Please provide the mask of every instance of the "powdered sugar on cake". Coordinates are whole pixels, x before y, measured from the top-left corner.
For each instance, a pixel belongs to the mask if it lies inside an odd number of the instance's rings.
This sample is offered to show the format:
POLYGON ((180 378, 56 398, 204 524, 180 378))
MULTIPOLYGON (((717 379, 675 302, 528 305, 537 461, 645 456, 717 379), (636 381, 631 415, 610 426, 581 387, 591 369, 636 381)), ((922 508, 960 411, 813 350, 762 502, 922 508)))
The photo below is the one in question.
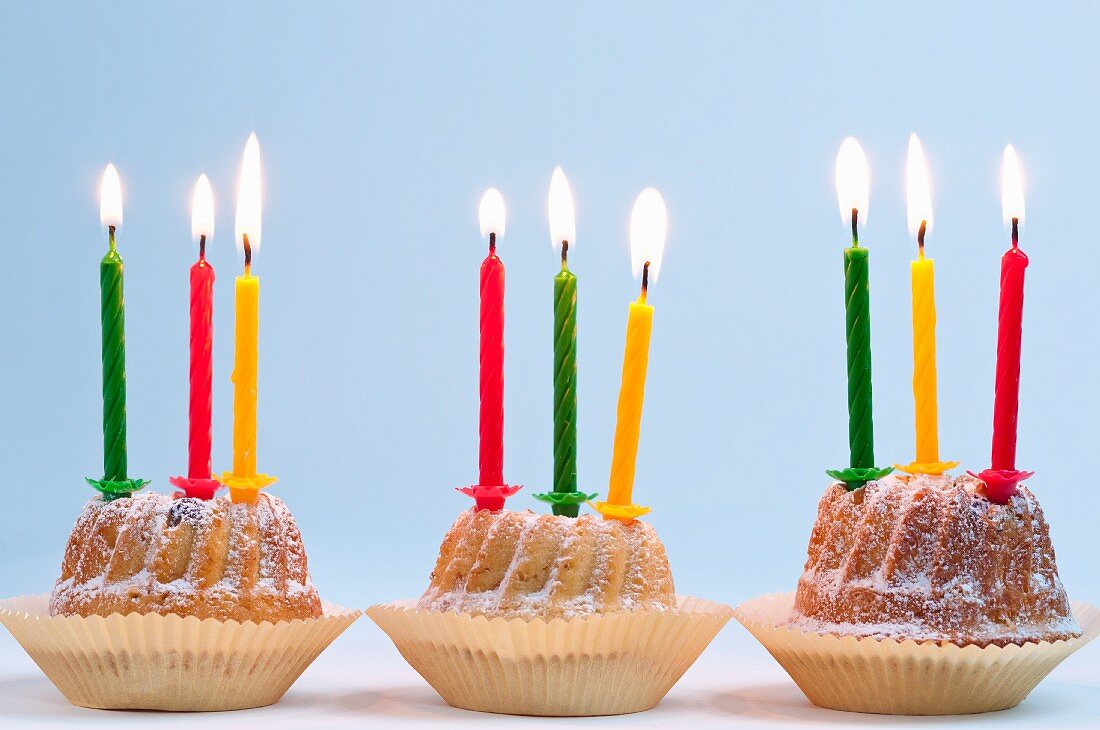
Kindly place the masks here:
POLYGON ((664 548, 650 524, 639 522, 624 524, 587 515, 577 518, 538 515, 529 511, 492 513, 469 511, 459 516, 443 542, 430 586, 417 604, 421 610, 448 610, 488 616, 568 618, 609 611, 650 609, 667 610, 675 606, 675 591, 664 548))
POLYGON ((808 631, 881 638, 946 641, 959 644, 998 645, 1067 638, 1080 634, 1058 575, 1048 527, 1034 495, 1022 485, 1007 505, 992 504, 984 496, 982 482, 969 476, 891 476, 849 493, 841 484, 830 485, 821 501, 789 625, 808 631))
POLYGON ((189 498, 177 499, 154 493, 141 493, 107 503, 97 496, 88 503, 74 527, 50 602, 51 614, 167 613, 236 620, 280 620, 320 616, 320 601, 309 577, 305 551, 295 521, 281 500, 261 493, 255 505, 235 504, 225 498, 205 501, 189 498))

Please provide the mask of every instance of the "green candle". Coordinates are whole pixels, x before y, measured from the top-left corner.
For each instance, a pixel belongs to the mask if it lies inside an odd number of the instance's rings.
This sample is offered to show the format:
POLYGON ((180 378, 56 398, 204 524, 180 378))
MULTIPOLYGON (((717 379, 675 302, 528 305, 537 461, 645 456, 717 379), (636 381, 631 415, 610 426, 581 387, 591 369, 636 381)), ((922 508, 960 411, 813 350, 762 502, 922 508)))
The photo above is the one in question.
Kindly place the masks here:
MULTIPOLYGON (((553 345, 554 393, 553 429, 554 447, 554 461, 553 492, 558 493, 577 493, 576 459, 577 431, 576 425, 577 401, 576 335, 577 327, 576 315, 577 281, 576 276, 568 270, 566 259, 567 243, 563 245, 562 270, 554 279, 554 341, 553 345)), ((551 506, 554 514, 576 517, 580 507, 576 504, 556 504, 551 506)))
POLYGON ((844 252, 848 393, 850 466, 854 468, 865 468, 874 466, 870 332, 868 264, 868 253, 866 248, 860 248, 857 241, 844 252))
POLYGON ((125 349, 123 278, 123 262, 118 252, 115 237, 115 226, 110 226, 109 248, 100 265, 102 344, 103 445, 104 455, 104 480, 111 481, 127 480, 125 349))
POLYGON ((101 333, 104 473, 102 479, 87 478, 88 483, 101 492, 106 501, 128 496, 146 484, 146 480, 128 478, 127 474, 125 348, 123 278, 123 262, 116 246, 116 227, 122 221, 121 188, 117 172, 113 165, 107 165, 101 184, 101 222, 109 228, 109 249, 100 262, 101 311, 101 333))
POLYGON ((829 475, 844 482, 849 491, 861 487, 868 481, 880 478, 891 472, 892 468, 878 469, 874 463, 870 329, 869 268, 868 251, 859 245, 857 228, 858 212, 852 209, 852 225, 853 245, 844 251, 847 362, 849 429, 850 465, 848 469, 827 471, 829 475))
POLYGON ((577 278, 568 268, 568 251, 575 238, 575 216, 571 192, 563 171, 557 166, 552 175, 548 200, 548 206, 552 246, 561 246, 561 269, 554 279, 553 388, 553 483, 551 492, 533 495, 537 499, 549 503, 554 515, 576 518, 579 513, 579 505, 598 496, 578 491, 576 460, 577 436, 577 380, 576 347, 577 323, 576 316, 577 278))
POLYGON ((891 472, 892 468, 878 469, 874 464, 872 401, 868 251, 859 245, 858 224, 860 214, 866 215, 869 193, 869 172, 863 150, 854 138, 848 136, 841 145, 836 162, 836 181, 842 219, 851 221, 852 246, 844 250, 846 335, 850 458, 849 467, 839 470, 828 470, 827 474, 843 482, 848 490, 858 489, 868 481, 879 479, 891 472))

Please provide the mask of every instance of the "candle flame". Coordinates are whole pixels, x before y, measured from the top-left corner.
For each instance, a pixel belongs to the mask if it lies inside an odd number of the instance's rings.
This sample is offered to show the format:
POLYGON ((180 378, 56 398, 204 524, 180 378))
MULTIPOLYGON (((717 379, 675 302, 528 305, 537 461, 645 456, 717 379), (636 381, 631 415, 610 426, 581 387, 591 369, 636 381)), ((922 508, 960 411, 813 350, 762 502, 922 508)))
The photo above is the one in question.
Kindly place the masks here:
POLYGON ((552 246, 557 247, 564 241, 568 241, 570 248, 575 247, 575 216, 574 203, 569 184, 561 167, 554 168, 550 185, 548 201, 551 238, 552 246))
POLYGON ((1002 211, 1005 224, 1009 224, 1013 218, 1017 218, 1022 224, 1025 212, 1023 174, 1017 154, 1013 146, 1009 143, 1004 150, 1002 176, 1002 211))
POLYGON ((908 146, 907 182, 907 201, 908 227, 910 235, 917 236, 922 222, 926 222, 926 231, 931 231, 933 223, 933 216, 930 178, 925 157, 921 143, 915 134, 910 134, 908 146))
POLYGON ((849 135, 843 142, 837 154, 835 177, 840 211, 842 220, 846 225, 850 225, 853 208, 857 210, 861 222, 866 221, 869 198, 869 172, 866 157, 858 141, 849 135))
POLYGON ((117 170, 113 164, 107 164, 101 179, 100 194, 100 215, 101 225, 105 227, 122 225, 123 213, 121 187, 119 176, 117 170))
POLYGON ((643 190, 638 196, 634 204, 631 215, 630 232, 631 258, 634 277, 640 276, 646 262, 649 262, 649 279, 651 283, 657 280, 660 269, 667 232, 667 211, 662 195, 655 189, 650 187, 643 190))
POLYGON ((495 233, 498 237, 504 235, 505 227, 505 208, 502 194, 495 188, 489 188, 484 192, 479 205, 479 223, 482 236, 487 236, 491 233, 495 233))
POLYGON ((214 230, 214 203, 212 189, 208 178, 205 174, 201 174, 196 183, 193 194, 192 205, 191 232, 193 238, 197 241, 202 235, 212 239, 214 230))
POLYGON ((235 235, 238 248, 243 251, 243 237, 247 235, 250 247, 253 252, 260 248, 262 233, 262 189, 260 151, 257 137, 253 132, 246 143, 239 178, 235 224, 235 235))

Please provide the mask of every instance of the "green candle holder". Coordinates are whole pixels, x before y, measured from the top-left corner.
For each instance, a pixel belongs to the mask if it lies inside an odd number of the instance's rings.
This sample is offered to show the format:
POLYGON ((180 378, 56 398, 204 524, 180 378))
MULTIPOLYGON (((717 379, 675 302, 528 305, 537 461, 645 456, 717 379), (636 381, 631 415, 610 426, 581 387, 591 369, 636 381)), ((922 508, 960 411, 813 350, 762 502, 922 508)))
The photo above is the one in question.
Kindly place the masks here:
POLYGON ((849 467, 841 470, 826 470, 827 475, 844 483, 847 491, 854 491, 862 487, 868 482, 883 478, 894 471, 893 467, 880 468, 876 467, 849 467))
POLYGON ((557 516, 578 517, 580 505, 596 498, 598 493, 587 494, 579 491, 572 492, 552 492, 532 495, 534 499, 550 504, 553 514, 557 516))
POLYGON ((145 487, 151 481, 146 479, 134 479, 114 480, 85 478, 89 485, 101 493, 103 500, 107 502, 126 497, 131 497, 133 493, 145 487))

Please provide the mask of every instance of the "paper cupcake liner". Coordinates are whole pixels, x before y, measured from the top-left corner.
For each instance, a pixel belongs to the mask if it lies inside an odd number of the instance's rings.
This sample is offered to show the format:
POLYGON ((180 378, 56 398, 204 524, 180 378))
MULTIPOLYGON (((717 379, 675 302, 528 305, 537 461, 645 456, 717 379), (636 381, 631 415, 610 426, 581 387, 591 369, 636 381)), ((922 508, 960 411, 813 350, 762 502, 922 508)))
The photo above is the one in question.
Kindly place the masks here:
POLYGON ((761 596, 734 608, 734 616, 753 634, 788 673, 813 704, 830 709, 879 714, 916 715, 970 714, 1007 709, 1020 703, 1061 661, 1100 634, 1100 609, 1085 603, 1072 602, 1073 613, 1083 630, 1082 636, 1072 640, 983 647, 925 642, 886 640, 807 632, 786 626, 794 604, 794 592, 761 596))
POLYGON ((307 666, 362 613, 325 603, 323 616, 318 619, 255 623, 153 614, 97 616, 49 616, 47 594, 0 599, 0 620, 67 700, 78 706, 106 709, 144 709, 186 711, 219 711, 258 707, 276 703, 307 666))
POLYGON ((562 716, 614 715, 644 711, 656 705, 697 658, 732 615, 731 607, 696 598, 679 596, 676 611, 623 611, 564 620, 486 618, 463 613, 416 610, 414 600, 374 606, 366 612, 389 636, 403 657, 450 705, 470 710, 519 715, 562 716))

